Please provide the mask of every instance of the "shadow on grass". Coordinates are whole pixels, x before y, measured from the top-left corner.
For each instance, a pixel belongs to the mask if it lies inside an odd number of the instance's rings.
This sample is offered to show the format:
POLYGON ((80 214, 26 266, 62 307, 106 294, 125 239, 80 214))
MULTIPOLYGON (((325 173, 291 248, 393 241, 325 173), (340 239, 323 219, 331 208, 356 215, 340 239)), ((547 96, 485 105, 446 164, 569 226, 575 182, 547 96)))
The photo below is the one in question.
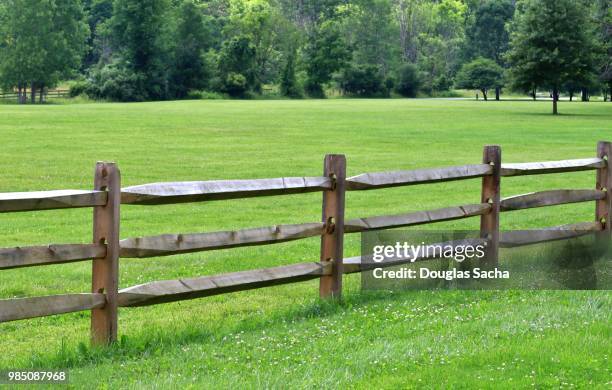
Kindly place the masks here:
MULTIPOLYGON (((396 302, 416 301, 426 295, 428 304, 444 303, 445 305, 452 304, 456 301, 464 301, 466 291, 459 292, 421 291, 390 292, 384 291, 362 291, 346 294, 341 302, 322 300, 315 300, 306 305, 293 306, 276 311, 265 317, 254 316, 244 319, 232 326, 218 330, 202 327, 200 323, 183 325, 179 328, 168 329, 162 328, 145 329, 140 333, 133 336, 122 335, 117 342, 107 348, 93 347, 81 343, 75 348, 62 342, 60 350, 33 356, 29 362, 32 367, 49 368, 75 368, 107 361, 117 361, 144 358, 190 344, 221 343, 226 336, 242 332, 254 332, 269 329, 274 325, 307 321, 314 318, 324 318, 383 301, 391 303, 396 302)), ((479 291, 470 293, 478 294, 480 300, 491 298, 496 293, 479 291)))
POLYGON ((589 113, 590 114, 578 113, 574 113, 560 112, 556 115, 553 115, 552 112, 529 112, 521 111, 519 112, 508 112, 508 115, 515 116, 532 116, 543 117, 547 118, 554 117, 560 118, 563 117, 570 117, 589 118, 612 117, 612 114, 608 113, 595 114, 589 113))

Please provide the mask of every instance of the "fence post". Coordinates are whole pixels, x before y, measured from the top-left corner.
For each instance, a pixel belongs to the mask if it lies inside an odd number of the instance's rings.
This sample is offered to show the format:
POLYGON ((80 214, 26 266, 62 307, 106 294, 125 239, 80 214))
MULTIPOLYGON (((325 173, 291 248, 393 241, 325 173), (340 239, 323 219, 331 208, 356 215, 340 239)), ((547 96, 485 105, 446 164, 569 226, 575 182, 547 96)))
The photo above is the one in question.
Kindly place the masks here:
POLYGON ((481 238, 489 238, 486 261, 487 259, 487 265, 495 266, 498 264, 499 238, 500 193, 501 148, 497 145, 488 145, 484 147, 483 156, 483 163, 491 165, 493 169, 492 174, 482 178, 481 202, 490 204, 492 208, 490 212, 481 216, 480 231, 481 238))
POLYGON ((598 141, 597 153, 598 157, 606 160, 606 166, 597 170, 596 185, 596 189, 606 191, 606 198, 597 201, 596 206, 596 221, 601 222, 604 230, 608 232, 612 232, 612 168, 610 160, 612 159, 612 142, 598 141))
POLYGON ((323 192, 322 216, 322 221, 325 225, 325 230, 321 239, 321 262, 331 261, 332 270, 332 274, 328 276, 324 276, 320 278, 320 297, 325 298, 327 297, 340 298, 342 290, 343 258, 344 215, 345 207, 345 190, 346 168, 346 160, 344 155, 326 155, 324 161, 324 176, 332 178, 333 182, 333 186, 331 190, 327 190, 323 192))
POLYGON ((118 278, 120 199, 121 192, 120 179, 120 172, 115 163, 98 162, 96 165, 94 185, 94 190, 104 190, 108 192, 107 205, 94 207, 93 224, 93 243, 106 243, 106 258, 93 259, 92 278, 92 293, 104 293, 106 297, 106 303, 104 307, 92 310, 91 317, 91 340, 93 345, 107 345, 117 340, 117 312, 118 278))

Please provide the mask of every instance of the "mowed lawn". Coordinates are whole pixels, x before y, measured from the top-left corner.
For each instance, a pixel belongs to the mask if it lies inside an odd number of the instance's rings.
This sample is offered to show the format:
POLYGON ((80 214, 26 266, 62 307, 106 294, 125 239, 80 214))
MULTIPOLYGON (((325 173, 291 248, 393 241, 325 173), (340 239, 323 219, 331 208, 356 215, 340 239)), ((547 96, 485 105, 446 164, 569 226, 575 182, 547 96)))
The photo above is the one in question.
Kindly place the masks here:
MULTIPOLYGON (((345 278, 345 299, 340 305, 318 301, 318 280, 143 308, 120 310, 118 343, 105 351, 89 349, 89 312, 0 324, 0 369, 69 369, 71 385, 90 388, 243 387, 433 387, 478 388, 563 387, 604 388, 611 384, 610 292, 545 291, 361 292, 358 274, 345 278)), ((551 102, 491 102, 431 100, 308 100, 304 101, 193 101, 128 104, 77 104, 34 106, 0 105, 0 192, 92 188, 95 161, 117 161, 124 186, 163 181, 258 178, 320 175, 325 153, 345 153, 349 175, 375 171, 480 163, 484 144, 500 144, 505 163, 594 157, 597 140, 612 140, 612 103, 560 103, 561 116, 551 116, 551 102)), ((189 233, 320 220, 321 194, 311 194, 165 206, 123 206, 121 238, 164 233, 189 233)), ((148 259, 121 259, 120 284, 121 288, 150 281, 198 276, 318 260, 319 241, 315 238, 289 243, 148 259)), ((347 218, 399 213, 479 202, 480 181, 474 180, 347 194, 347 218)), ((56 243, 90 242, 92 209, 0 214, 0 247, 56 243)), ((0 272, 0 298, 90 291, 91 264, 87 262, 0 272)), ((593 220, 594 204, 587 203, 502 214, 502 229, 533 228, 593 220)), ((555 188, 594 188, 594 171, 569 174, 510 178, 502 180, 502 196, 555 188)), ((431 229, 478 229, 478 217, 427 226, 431 229)), ((345 257, 359 255, 360 235, 348 235, 345 240, 345 257)))

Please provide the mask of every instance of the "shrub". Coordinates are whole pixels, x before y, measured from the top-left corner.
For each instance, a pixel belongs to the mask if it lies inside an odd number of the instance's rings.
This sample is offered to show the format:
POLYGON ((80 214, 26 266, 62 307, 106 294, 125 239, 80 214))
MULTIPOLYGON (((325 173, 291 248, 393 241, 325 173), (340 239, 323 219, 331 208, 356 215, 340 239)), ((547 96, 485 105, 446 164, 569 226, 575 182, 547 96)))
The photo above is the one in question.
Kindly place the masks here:
POLYGON ((87 81, 83 80, 79 80, 72 83, 71 84, 69 90, 69 96, 72 98, 86 94, 88 87, 89 89, 89 84, 87 81))
POLYGON ((313 98, 325 98, 325 94, 322 85, 315 80, 314 80, 309 77, 309 78, 306 79, 304 86, 305 92, 306 90, 307 95, 313 98))
POLYGON ((233 97, 244 97, 246 92, 248 88, 247 81, 246 77, 239 73, 231 72, 227 74, 227 75, 223 83, 223 90, 233 97))
POLYGON ((405 97, 416 97, 417 94, 421 85, 421 80, 417 69, 415 65, 411 64, 405 64, 400 67, 398 74, 398 82, 396 86, 396 91, 401 95, 405 97))
POLYGON ((218 92, 203 90, 192 90, 187 93, 186 99, 197 100, 211 100, 226 99, 227 95, 218 92))
POLYGON ((91 97, 99 99, 107 99, 117 101, 144 101, 148 99, 147 90, 143 87, 146 82, 145 77, 126 68, 117 63, 112 63, 101 68, 96 69, 91 72, 86 93, 91 97))
POLYGON ((351 95, 366 97, 379 97, 388 95, 383 83, 383 79, 376 66, 368 65, 360 65, 358 66, 352 66, 344 70, 338 80, 340 87, 344 93, 351 95))

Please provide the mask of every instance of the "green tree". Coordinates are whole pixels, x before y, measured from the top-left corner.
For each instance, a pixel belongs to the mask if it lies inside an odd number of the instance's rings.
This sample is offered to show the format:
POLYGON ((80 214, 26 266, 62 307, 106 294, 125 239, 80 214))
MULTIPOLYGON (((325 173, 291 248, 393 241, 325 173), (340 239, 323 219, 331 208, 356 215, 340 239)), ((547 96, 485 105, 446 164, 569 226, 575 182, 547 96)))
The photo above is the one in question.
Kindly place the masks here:
POLYGON ((473 58, 482 57, 491 59, 500 65, 504 64, 503 54, 508 50, 509 44, 509 34, 505 26, 512 19, 514 12, 514 6, 512 1, 508 0, 488 0, 479 4, 475 11, 473 24, 467 30, 467 47, 469 58, 473 58))
POLYGON ((85 68, 93 66, 100 62, 102 56, 109 56, 110 45, 108 40, 107 27, 107 21, 111 19, 113 12, 113 0, 84 0, 84 6, 90 30, 90 32, 87 42, 88 51, 83 62, 83 67, 85 68))
POLYGON ((594 68, 593 60, 594 42, 592 31, 585 7, 579 2, 572 0, 526 0, 523 11, 518 13, 515 17, 515 24, 511 38, 511 49, 508 55, 512 80, 515 87, 526 90, 530 90, 537 86, 548 88, 552 91, 553 101, 553 115, 558 113, 557 104, 561 88, 578 74, 592 72, 594 68), (581 27, 576 29, 567 28, 574 25, 581 27))
POLYGON ((210 47, 209 33, 206 27, 203 15, 198 6, 191 0, 186 0, 179 6, 178 15, 178 24, 176 34, 176 47, 174 53, 174 66, 172 70, 171 83, 171 88, 173 92, 173 96, 181 98, 186 96, 189 90, 194 89, 201 89, 206 86, 209 75, 204 58, 205 52, 210 47))
POLYGON ((395 87, 397 92, 403 96, 412 98, 416 97, 420 87, 421 82, 418 70, 416 66, 412 64, 404 64, 399 68, 398 73, 398 81, 395 87))
POLYGON ((400 49, 396 41, 396 28, 392 0, 353 0, 347 5, 341 8, 341 27, 348 44, 352 48, 354 62, 359 65, 376 65, 384 77, 396 67, 400 60, 400 49))
MULTIPOLYGON (((505 67, 504 55, 509 46, 509 35, 506 24, 512 20, 515 8, 513 2, 509 0, 488 0, 479 4, 476 9, 474 15, 473 22, 466 32, 467 37, 466 44, 467 58, 472 59, 482 57, 491 59, 501 66, 505 67)), ((498 86, 495 90, 495 98, 499 101, 501 89, 498 86)))
POLYGON ((307 93, 313 97, 324 97, 323 84, 328 83, 332 78, 333 73, 341 69, 348 64, 351 58, 351 52, 341 34, 337 24, 332 21, 326 21, 314 31, 312 32, 304 49, 304 58, 307 77, 305 89, 307 93))
POLYGON ((292 50, 288 53, 285 65, 282 72, 280 86, 280 91, 282 95, 287 97, 298 98, 302 95, 299 88, 295 72, 295 52, 292 50))
POLYGON ((416 63, 422 74, 423 90, 431 92, 449 89, 452 85, 452 80, 461 63, 461 51, 465 37, 465 31, 464 27, 466 18, 467 7, 464 2, 456 0, 443 0, 439 2, 424 2, 417 8, 419 12, 418 16, 421 21, 422 26, 417 37, 417 47, 416 63))
POLYGON ((463 66, 456 76, 456 84, 457 88, 476 89, 482 92, 485 101, 488 99, 487 94, 489 89, 501 87, 503 82, 503 69, 494 61, 490 59, 487 59, 480 57, 469 63, 463 65, 463 66))
POLYGON ((275 3, 268 0, 229 0, 229 16, 227 25, 223 29, 226 36, 230 37, 239 36, 249 36, 251 43, 255 49, 255 76, 257 80, 253 85, 257 88, 256 92, 260 92, 259 88, 262 83, 274 81, 277 77, 282 61, 281 47, 285 46, 284 39, 289 39, 291 35, 288 23, 283 17, 275 3))
POLYGON ((164 99, 168 97, 168 51, 170 34, 168 30, 169 0, 115 0, 113 10, 112 26, 113 32, 113 43, 117 50, 119 57, 119 70, 126 73, 124 80, 130 80, 136 84, 125 87, 140 91, 136 96, 149 100, 164 99))
POLYGON ((55 86, 60 79, 70 77, 79 67, 84 53, 88 30, 82 6, 80 1, 40 0, 5 0, 0 8, 0 43, 0 84, 6 89, 18 88, 19 102, 25 103, 25 90, 29 85, 32 104, 36 99, 36 90, 40 90, 40 101, 42 101, 45 88, 55 86))
POLYGON ((597 61, 598 75, 604 91, 604 99, 609 96, 612 103, 612 5, 609 0, 597 0, 595 3, 595 18, 597 25, 597 30, 599 50, 597 61))
POLYGON ((240 35, 232 38, 224 43, 220 53, 219 64, 219 73, 221 77, 222 89, 234 96, 241 96, 248 90, 257 90, 261 87, 257 74, 256 48, 253 44, 250 35, 240 35))

